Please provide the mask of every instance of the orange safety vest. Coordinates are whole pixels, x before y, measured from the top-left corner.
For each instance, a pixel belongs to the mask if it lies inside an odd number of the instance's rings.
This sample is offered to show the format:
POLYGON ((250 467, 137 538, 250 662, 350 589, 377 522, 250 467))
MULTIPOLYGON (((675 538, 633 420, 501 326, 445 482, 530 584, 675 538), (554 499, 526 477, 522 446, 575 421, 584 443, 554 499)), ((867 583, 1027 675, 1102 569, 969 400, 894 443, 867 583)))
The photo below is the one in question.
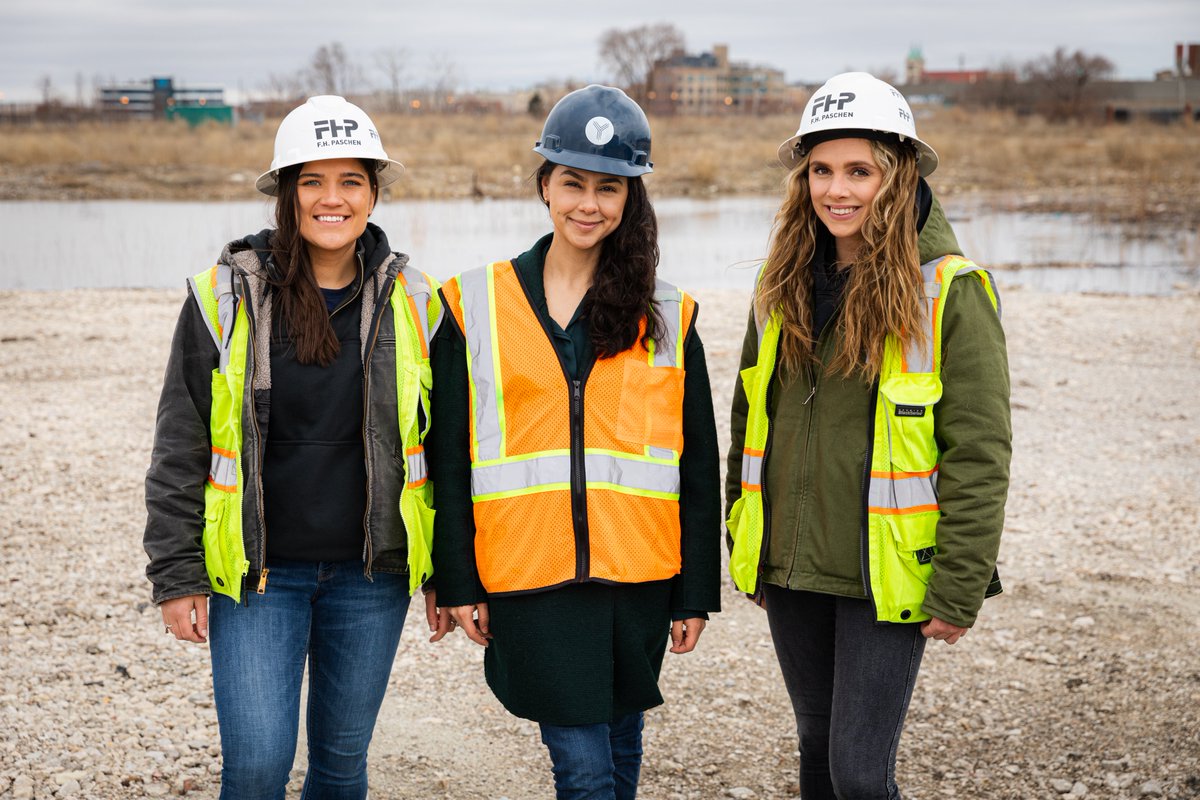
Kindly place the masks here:
POLYGON ((678 288, 659 280, 654 299, 667 326, 660 342, 640 343, 613 357, 597 360, 580 381, 567 377, 549 333, 531 305, 512 262, 497 262, 452 278, 442 287, 448 306, 465 338, 470 387, 472 488, 476 560, 481 582, 490 594, 528 592, 580 581, 641 582, 666 579, 680 572, 679 459, 683 448, 682 417, 684 386, 683 341, 694 316, 695 302, 678 288))

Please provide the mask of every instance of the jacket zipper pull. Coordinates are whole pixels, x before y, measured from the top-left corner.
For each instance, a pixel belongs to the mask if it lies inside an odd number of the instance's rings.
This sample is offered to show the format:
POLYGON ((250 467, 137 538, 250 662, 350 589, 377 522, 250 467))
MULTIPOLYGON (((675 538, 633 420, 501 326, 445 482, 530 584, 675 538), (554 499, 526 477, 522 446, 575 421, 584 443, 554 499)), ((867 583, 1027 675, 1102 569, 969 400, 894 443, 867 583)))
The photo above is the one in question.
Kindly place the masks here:
POLYGON ((256 592, 261 595, 265 593, 266 586, 268 578, 269 569, 264 567, 261 572, 256 592))
POLYGON ((817 386, 815 377, 810 366, 807 370, 812 386, 809 394, 803 402, 802 405, 806 405, 814 398, 817 386))

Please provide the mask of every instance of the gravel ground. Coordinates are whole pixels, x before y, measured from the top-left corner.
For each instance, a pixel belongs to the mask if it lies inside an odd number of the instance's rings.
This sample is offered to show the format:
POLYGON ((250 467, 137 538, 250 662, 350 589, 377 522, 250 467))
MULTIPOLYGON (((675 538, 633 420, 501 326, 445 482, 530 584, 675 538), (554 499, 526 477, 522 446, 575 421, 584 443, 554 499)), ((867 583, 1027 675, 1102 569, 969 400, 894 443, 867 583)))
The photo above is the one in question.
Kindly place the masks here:
MULTIPOLYGON (((987 603, 977 626, 961 645, 929 648, 900 750, 898 776, 908 798, 1200 798, 1200 499, 1195 474, 1200 465, 1200 295, 1148 298, 1042 294, 1013 290, 1004 295, 1014 392, 1015 459, 1001 565, 1006 594, 987 603)), ((5 553, 0 565, 0 798, 217 797, 220 759, 206 651, 164 635, 144 579, 142 482, 166 351, 182 292, 126 291, 0 292, 0 515, 5 553)), ((724 612, 713 619, 695 654, 667 657, 662 681, 668 703, 648 714, 642 789, 645 799, 795 797, 796 738, 762 612, 727 588, 724 612)), ((536 798, 552 796, 548 762, 533 724, 507 715, 483 684, 480 654, 462 635, 432 646, 413 606, 371 752, 374 798, 536 798)), ((698 292, 721 433, 728 440, 727 409, 748 300, 743 292, 698 292)), ((300 756, 291 790, 297 791, 304 766, 300 756)))

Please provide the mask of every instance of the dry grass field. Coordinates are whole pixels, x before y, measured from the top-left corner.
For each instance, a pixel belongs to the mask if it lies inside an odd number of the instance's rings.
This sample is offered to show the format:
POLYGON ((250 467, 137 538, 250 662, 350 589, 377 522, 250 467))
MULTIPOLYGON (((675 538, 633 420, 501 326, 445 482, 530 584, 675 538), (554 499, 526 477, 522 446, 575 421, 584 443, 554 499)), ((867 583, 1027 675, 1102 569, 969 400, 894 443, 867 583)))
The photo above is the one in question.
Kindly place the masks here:
MULTIPOLYGON (((1051 125, 1035 118, 1019 119, 1007 114, 946 109, 923 115, 918 129, 941 155, 942 163, 932 182, 940 195, 977 194, 1002 208, 1087 211, 1118 220, 1200 226, 1200 125, 1051 125)), ((233 128, 212 125, 193 129, 165 122, 9 127, 0 157, 0 200, 148 199, 179 200, 254 199, 253 179, 269 164, 277 119, 259 123, 243 121, 233 128)), ((376 115, 390 154, 407 164, 407 173, 392 191, 396 198, 515 197, 531 191, 525 179, 538 163, 530 148, 540 132, 540 121, 526 116, 376 115)), ((650 178, 652 191, 659 196, 712 196, 736 194, 770 194, 778 192, 784 173, 775 160, 776 146, 793 132, 798 120, 793 115, 770 117, 663 117, 654 119, 656 173, 650 178)))

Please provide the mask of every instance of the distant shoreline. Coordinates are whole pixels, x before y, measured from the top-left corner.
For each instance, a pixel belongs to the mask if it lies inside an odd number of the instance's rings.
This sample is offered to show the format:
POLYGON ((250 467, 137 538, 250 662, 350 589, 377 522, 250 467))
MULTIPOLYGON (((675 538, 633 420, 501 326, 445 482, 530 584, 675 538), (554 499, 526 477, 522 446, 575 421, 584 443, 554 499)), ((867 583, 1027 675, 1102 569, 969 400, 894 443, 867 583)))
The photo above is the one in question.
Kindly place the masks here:
MULTIPOLYGON (((970 196, 983 204, 1008 210, 1081 212, 1114 221, 1169 226, 1200 224, 1200 126, 1139 124, 1098 126, 1058 125, 996 113, 947 109, 919 121, 920 134, 938 150, 941 164, 929 182, 942 199, 970 196)), ((0 155, 0 201, 125 199, 197 201, 260 200, 252 184, 270 159, 276 120, 243 122, 232 128, 213 125, 192 129, 166 122, 139 123, 135 131, 126 124, 49 125, 5 128, 6 148, 0 155)), ((379 116, 377 121, 390 155, 405 163, 407 169, 390 194, 392 199, 532 197, 528 178, 539 162, 530 150, 541 124, 529 116, 379 116)), ((655 172, 647 183, 654 197, 781 196, 784 172, 775 159, 776 146, 795 131, 795 115, 764 117, 666 117, 653 119, 655 172)))

